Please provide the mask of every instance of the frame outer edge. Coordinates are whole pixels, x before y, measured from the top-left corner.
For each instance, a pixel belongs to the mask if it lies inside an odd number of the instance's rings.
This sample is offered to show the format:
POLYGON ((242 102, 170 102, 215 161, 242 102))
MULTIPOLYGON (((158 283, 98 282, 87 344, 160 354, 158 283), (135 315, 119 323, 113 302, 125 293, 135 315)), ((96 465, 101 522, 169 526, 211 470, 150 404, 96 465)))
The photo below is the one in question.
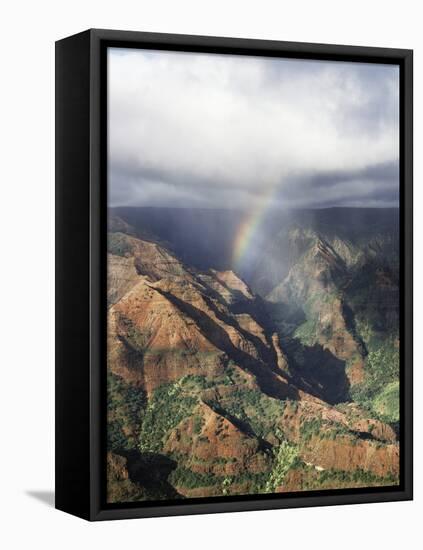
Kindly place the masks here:
POLYGON ((230 48, 242 48, 245 55, 262 54, 270 49, 277 55, 299 51, 304 56, 323 56, 330 55, 340 60, 355 57, 357 61, 378 57, 383 62, 400 63, 405 71, 404 120, 404 173, 405 205, 407 216, 404 224, 406 248, 405 269, 405 311, 406 345, 404 363, 407 367, 405 387, 407 393, 412 391, 412 192, 412 96, 412 58, 414 53, 410 50, 269 41, 251 39, 223 38, 91 29, 89 35, 90 68, 89 73, 89 285, 89 434, 89 515, 83 517, 92 521, 131 518, 290 508, 407 500, 412 499, 412 398, 405 409, 406 426, 406 472, 404 490, 380 493, 345 494, 321 496, 294 496, 284 499, 231 501, 211 503, 183 504, 156 506, 125 507, 113 509, 102 509, 101 500, 102 447, 100 433, 101 407, 101 370, 104 358, 101 352, 101 332, 102 290, 101 269, 102 219, 101 205, 106 191, 101 189, 104 173, 100 150, 101 134, 101 107, 105 92, 101 87, 101 47, 103 42, 120 41, 149 43, 151 47, 165 44, 177 50, 187 46, 200 49, 204 46, 218 52, 230 48))
POLYGON ((55 426, 56 492, 56 508, 88 520, 89 514, 89 403, 90 399, 88 382, 89 368, 88 346, 89 342, 88 289, 89 250, 88 244, 89 205, 88 196, 89 167, 88 156, 89 70, 88 32, 56 42, 55 74, 56 152, 55 182, 56 196, 55 208, 56 222, 56 321, 55 398, 56 420, 55 426))
POLYGON ((102 394, 102 369, 105 358, 102 353, 101 339, 103 326, 101 322, 102 300, 104 300, 101 267, 102 240, 101 227, 102 191, 101 187, 103 179, 101 160, 101 119, 100 114, 103 91, 101 87, 100 74, 101 69, 100 48, 100 41, 95 32, 91 29, 90 34, 90 520, 96 519, 101 508, 101 498, 103 449, 101 444, 102 394))
POLYGON ((408 50, 404 55, 403 65, 404 75, 404 107, 403 148, 401 152, 403 156, 404 170, 403 176, 404 180, 404 251, 404 279, 403 283, 404 293, 404 366, 404 391, 402 395, 404 402, 403 410, 404 414, 405 460, 405 491, 409 499, 413 499, 413 50, 408 50))

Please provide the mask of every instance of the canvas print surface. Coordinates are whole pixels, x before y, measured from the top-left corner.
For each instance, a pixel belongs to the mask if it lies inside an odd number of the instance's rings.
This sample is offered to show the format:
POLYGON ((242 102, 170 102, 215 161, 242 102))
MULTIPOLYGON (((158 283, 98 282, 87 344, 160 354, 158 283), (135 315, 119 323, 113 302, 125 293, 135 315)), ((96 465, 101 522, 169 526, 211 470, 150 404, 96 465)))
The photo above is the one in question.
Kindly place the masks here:
POLYGON ((399 73, 398 66, 111 48, 108 52, 108 301, 107 382, 107 502, 117 503, 390 486, 399 484, 399 73))

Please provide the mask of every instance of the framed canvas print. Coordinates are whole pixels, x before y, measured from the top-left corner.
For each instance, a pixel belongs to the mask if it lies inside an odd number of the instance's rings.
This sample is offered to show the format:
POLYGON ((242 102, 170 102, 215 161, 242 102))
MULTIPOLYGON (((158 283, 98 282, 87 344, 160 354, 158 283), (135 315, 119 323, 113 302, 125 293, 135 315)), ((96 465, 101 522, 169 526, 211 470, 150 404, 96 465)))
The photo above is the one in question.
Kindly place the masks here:
POLYGON ((91 30, 56 42, 56 312, 56 507, 91 521, 95 520, 402 500, 412 499, 412 51, 406 50, 96 30, 91 30))

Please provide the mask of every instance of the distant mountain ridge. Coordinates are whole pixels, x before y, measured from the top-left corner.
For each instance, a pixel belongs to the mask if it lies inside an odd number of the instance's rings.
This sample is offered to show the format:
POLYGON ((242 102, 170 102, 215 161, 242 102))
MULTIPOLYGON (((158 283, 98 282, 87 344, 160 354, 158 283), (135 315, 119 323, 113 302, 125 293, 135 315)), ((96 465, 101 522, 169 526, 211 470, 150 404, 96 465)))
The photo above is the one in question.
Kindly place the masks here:
POLYGON ((109 210, 110 219, 120 219, 131 227, 138 237, 161 243, 176 254, 185 263, 202 270, 211 268, 236 271, 251 284, 256 292, 267 294, 279 283, 287 273, 288 260, 295 259, 295 255, 302 251, 293 249, 289 232, 298 229, 319 234, 327 241, 341 247, 344 241, 346 248, 375 240, 380 234, 384 239, 389 235, 393 244, 393 255, 398 250, 399 222, 399 209, 392 208, 386 209, 341 208, 294 210, 269 210, 257 231, 255 247, 251 246, 244 261, 239 265, 234 265, 234 241, 240 226, 248 213, 242 210, 232 209, 194 209, 147 207, 116 207, 109 210), (264 276, 260 269, 263 265, 263 260, 266 260, 265 269, 269 280, 264 280, 264 276))

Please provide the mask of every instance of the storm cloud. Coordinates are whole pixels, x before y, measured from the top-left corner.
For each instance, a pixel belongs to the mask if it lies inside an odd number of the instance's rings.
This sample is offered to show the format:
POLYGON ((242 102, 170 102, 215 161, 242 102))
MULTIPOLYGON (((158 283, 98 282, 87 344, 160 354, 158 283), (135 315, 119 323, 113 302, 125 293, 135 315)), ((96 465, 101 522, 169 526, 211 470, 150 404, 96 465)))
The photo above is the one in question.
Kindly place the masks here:
POLYGON ((399 72, 397 66, 331 62, 124 49, 108 49, 109 202, 112 206, 123 205, 140 206, 249 207, 264 196, 271 196, 276 206, 289 207, 362 206, 397 206, 399 193, 399 72))

